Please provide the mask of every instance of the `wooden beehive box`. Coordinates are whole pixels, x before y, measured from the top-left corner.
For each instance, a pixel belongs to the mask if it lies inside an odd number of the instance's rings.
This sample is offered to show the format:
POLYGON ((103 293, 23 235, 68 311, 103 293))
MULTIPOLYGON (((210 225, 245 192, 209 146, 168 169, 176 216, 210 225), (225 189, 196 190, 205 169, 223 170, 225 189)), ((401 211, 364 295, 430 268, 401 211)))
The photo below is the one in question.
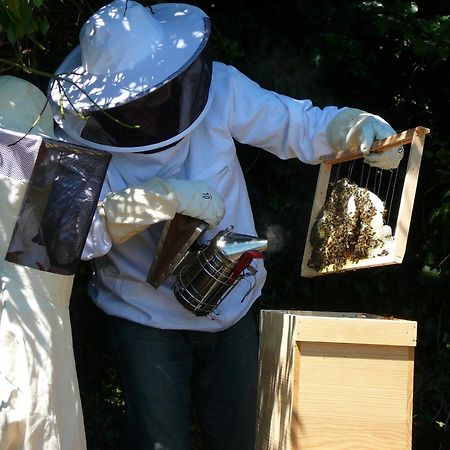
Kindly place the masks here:
POLYGON ((261 314, 259 380, 256 450, 309 450, 313 449, 334 450, 402 450, 411 449, 414 352, 416 341, 416 322, 357 313, 347 313, 263 310, 261 314))

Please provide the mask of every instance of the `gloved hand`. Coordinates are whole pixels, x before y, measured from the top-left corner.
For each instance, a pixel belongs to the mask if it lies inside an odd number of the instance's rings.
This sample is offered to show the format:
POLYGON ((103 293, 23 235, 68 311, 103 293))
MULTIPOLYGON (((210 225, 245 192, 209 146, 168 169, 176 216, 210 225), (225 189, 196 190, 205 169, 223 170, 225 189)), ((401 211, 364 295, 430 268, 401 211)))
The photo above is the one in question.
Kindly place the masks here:
POLYGON ((389 136, 396 134, 395 130, 383 119, 379 116, 371 114, 361 110, 352 108, 343 108, 332 120, 328 126, 327 131, 327 137, 329 145, 336 151, 342 151, 358 149, 363 153, 365 162, 374 167, 385 169, 392 169, 397 168, 403 156, 403 148, 400 147, 379 152, 370 153, 370 148, 375 140, 383 139, 389 136))
POLYGON ((209 224, 209 228, 216 227, 225 213, 224 204, 221 198, 206 182, 185 180, 152 178, 144 183, 118 192, 109 193, 103 201, 99 203, 98 210, 112 240, 119 244, 124 242, 153 224, 172 219, 177 212, 186 215, 203 220, 209 224))

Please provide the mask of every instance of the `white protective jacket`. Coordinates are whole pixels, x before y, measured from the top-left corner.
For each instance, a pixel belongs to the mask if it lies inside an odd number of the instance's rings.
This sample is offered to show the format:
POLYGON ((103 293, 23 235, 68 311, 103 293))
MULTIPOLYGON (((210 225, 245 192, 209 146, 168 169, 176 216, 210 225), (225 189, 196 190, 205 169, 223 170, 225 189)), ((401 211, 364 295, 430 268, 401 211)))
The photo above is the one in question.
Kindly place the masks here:
MULTIPOLYGON (((263 89, 234 68, 220 63, 214 63, 209 109, 201 123, 175 146, 156 154, 115 153, 110 164, 102 195, 141 183, 152 177, 203 180, 215 189, 225 201, 226 214, 216 229, 207 231, 203 239, 209 240, 220 230, 232 225, 234 232, 256 236, 252 212, 243 174, 237 158, 234 140, 264 149, 282 159, 297 158, 306 163, 318 164, 321 155, 333 152, 327 143, 326 127, 339 110, 332 105, 323 109, 313 106, 310 100, 297 100, 263 89)), ((94 301, 104 312, 146 325, 166 329, 183 329, 207 331, 221 331, 231 326, 243 316, 260 294, 265 280, 265 270, 261 260, 254 261, 258 269, 256 285, 243 302, 242 299, 249 287, 249 282, 244 279, 236 286, 219 307, 219 312, 212 320, 206 317, 197 317, 180 305, 174 296, 170 284, 166 283, 155 289, 145 281, 160 237, 162 224, 154 225, 120 245, 113 244, 97 214, 93 222, 83 255, 84 260, 95 258, 95 276, 90 291, 94 301)))
MULTIPOLYGON (((2 161, 0 171, 0 246, 0 349, 0 450, 86 450, 85 432, 73 350, 69 305, 74 275, 62 275, 38 270, 34 260, 28 260, 30 267, 5 261, 7 251, 18 252, 24 249, 19 246, 11 247, 10 243, 28 185, 29 175, 22 175, 21 160, 25 168, 30 159, 29 153, 36 155, 42 140, 36 137, 25 138, 20 134, 0 131, 0 141, 3 148, 13 141, 22 143, 14 146, 15 158, 9 158, 7 153, 1 153, 2 161)), ((35 250, 34 255, 40 263, 44 254, 35 250)), ((28 221, 26 233, 32 231, 32 225, 28 221)), ((24 230, 20 227, 15 231, 19 233, 24 230)))

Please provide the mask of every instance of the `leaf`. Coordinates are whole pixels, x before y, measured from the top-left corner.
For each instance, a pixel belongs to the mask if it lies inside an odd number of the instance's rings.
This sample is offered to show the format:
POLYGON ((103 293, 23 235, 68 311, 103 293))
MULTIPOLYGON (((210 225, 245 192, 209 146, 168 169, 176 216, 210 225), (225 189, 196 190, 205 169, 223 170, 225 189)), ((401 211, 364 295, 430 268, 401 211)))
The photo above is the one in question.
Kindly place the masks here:
POLYGON ((10 17, 11 17, 12 21, 18 20, 19 21, 21 20, 20 9, 20 4, 18 0, 11 0, 5 4, 5 9, 10 17))
POLYGON ((417 13, 419 9, 417 3, 413 2, 410 3, 409 12, 413 14, 417 13))
POLYGON ((46 16, 44 16, 39 23, 39 28, 41 32, 41 33, 45 35, 48 32, 49 28, 49 24, 48 20, 46 16))
POLYGON ((43 5, 44 0, 33 0, 33 4, 37 7, 39 8, 39 7, 43 5))
POLYGON ((20 2, 20 20, 21 24, 25 27, 28 27, 32 22, 33 11, 32 6, 27 3, 22 2, 21 4, 20 2))
POLYGON ((14 26, 11 24, 9 24, 6 30, 6 33, 8 40, 11 44, 15 44, 17 38, 14 26))
POLYGON ((439 278, 439 271, 433 268, 431 268, 427 265, 425 265, 422 269, 420 276, 430 279, 435 279, 439 278))

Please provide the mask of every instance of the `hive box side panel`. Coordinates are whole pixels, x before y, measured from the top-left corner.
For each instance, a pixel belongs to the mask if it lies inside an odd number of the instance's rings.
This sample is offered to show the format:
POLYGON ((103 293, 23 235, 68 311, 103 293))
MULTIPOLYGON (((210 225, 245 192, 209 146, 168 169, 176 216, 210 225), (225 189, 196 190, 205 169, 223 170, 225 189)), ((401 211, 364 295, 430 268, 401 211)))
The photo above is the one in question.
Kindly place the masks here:
POLYGON ((354 449, 377 450, 403 450, 411 448, 413 358, 414 348, 371 345, 298 342, 295 351, 298 362, 293 396, 295 400, 292 415, 292 449, 322 449, 345 450, 354 449))
POLYGON ((291 419, 293 400, 293 380, 292 375, 293 371, 295 340, 295 316, 261 311, 259 355, 259 378, 256 446, 256 450, 290 450, 290 439, 291 419))

